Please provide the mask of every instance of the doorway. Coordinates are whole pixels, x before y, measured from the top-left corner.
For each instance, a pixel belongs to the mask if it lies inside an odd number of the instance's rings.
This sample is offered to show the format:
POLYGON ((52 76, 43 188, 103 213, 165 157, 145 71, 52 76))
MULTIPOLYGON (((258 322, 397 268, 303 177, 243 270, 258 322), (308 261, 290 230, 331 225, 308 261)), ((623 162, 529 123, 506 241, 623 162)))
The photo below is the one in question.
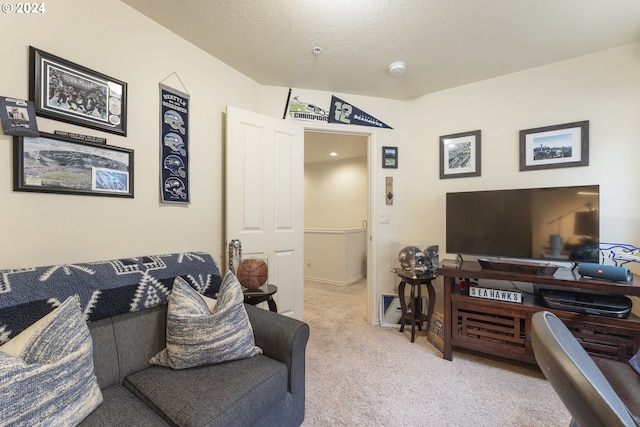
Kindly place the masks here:
POLYGON ((305 280, 348 287, 351 283, 366 281, 369 295, 371 285, 368 281, 369 259, 368 255, 370 243, 369 156, 370 135, 323 131, 306 129, 304 136, 304 219, 305 241, 304 272, 305 280))

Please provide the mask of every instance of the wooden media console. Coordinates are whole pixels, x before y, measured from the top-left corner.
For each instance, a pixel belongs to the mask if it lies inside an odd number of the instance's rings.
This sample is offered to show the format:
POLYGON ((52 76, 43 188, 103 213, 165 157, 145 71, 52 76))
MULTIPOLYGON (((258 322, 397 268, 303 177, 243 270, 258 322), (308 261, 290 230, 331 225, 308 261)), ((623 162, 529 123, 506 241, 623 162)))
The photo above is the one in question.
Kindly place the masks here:
MULTIPOLYGON (((521 303, 508 302, 470 297, 460 290, 459 279, 487 279, 564 287, 572 291, 586 290, 640 297, 640 279, 635 275, 633 281, 623 283, 582 277, 575 271, 561 266, 553 275, 536 275, 525 272, 484 269, 476 261, 465 261, 456 268, 440 267, 437 274, 444 277, 444 339, 443 358, 452 361, 452 347, 469 349, 530 363, 536 363, 531 343, 531 317, 535 312, 546 310, 553 312, 566 324, 587 351, 592 355, 625 362, 640 349, 640 319, 632 313, 628 318, 617 318, 552 309, 538 304, 533 295, 524 292, 521 303)), ((443 261, 443 265, 451 265, 453 261, 443 261)))

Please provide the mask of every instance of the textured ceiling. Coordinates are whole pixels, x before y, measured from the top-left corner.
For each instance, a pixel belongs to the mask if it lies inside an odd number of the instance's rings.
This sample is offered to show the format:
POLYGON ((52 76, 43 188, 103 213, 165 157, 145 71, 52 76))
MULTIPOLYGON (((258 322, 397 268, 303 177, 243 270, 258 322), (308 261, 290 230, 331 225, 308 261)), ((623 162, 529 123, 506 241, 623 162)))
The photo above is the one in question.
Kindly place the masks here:
POLYGON ((433 92, 572 58, 640 41, 640 0, 122 0, 127 4, 249 77, 261 84, 355 94, 395 99, 409 99, 433 92), (387 66, 394 61, 406 61, 407 72, 399 77, 390 77, 387 66), (316 45, 323 49, 318 57, 311 52, 316 45))

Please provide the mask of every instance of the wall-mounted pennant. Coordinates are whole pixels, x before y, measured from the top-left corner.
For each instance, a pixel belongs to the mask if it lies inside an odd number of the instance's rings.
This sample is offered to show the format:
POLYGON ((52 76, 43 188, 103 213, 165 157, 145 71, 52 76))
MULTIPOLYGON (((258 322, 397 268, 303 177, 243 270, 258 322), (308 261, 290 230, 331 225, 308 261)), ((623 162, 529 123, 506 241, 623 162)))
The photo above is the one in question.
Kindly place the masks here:
POLYGON ((161 191, 163 203, 190 203, 189 188, 189 154, 188 143, 189 131, 188 126, 189 104, 189 95, 175 90, 161 83, 160 88, 161 116, 160 114, 161 130, 160 142, 161 150, 161 191))
POLYGON ((36 121, 35 110, 33 102, 25 100, 6 97, 0 97, 0 119, 4 134, 8 135, 29 136, 35 137, 39 135, 36 121))
POLYGON ((308 103, 302 100, 299 95, 292 96, 292 91, 290 88, 289 91, 283 119, 286 119, 287 113, 292 118, 297 120, 318 121, 328 122, 328 110, 321 107, 316 104, 308 103))
POLYGON ((356 107, 334 96, 332 96, 328 123, 335 123, 383 128, 394 129, 373 117, 356 107))

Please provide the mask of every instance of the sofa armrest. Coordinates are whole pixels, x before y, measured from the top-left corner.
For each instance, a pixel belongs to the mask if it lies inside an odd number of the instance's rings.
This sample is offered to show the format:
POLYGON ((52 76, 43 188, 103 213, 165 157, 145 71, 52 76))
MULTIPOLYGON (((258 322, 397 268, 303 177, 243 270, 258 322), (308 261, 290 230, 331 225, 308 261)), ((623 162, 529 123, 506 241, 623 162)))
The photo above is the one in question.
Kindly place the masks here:
POLYGON ((306 346, 309 336, 309 326, 302 321, 256 307, 245 303, 246 310, 253 328, 256 345, 260 347, 266 356, 286 364, 289 371, 289 389, 292 394, 304 393, 305 359, 306 346))

